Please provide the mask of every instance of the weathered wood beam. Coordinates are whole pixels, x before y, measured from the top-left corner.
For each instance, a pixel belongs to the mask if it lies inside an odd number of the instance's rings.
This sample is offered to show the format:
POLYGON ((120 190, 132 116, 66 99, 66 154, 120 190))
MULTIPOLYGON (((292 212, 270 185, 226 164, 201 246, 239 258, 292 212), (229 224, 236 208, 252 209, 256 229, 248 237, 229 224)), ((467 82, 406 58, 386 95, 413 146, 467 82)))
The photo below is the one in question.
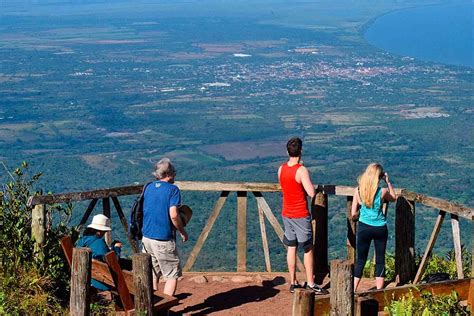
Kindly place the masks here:
POLYGON ((134 284, 136 292, 134 297, 135 309, 136 314, 153 315, 153 290, 152 263, 151 256, 146 253, 140 253, 138 254, 134 254, 132 257, 134 284))
POLYGON ((305 289, 296 288, 293 297, 292 316, 304 316, 313 315, 314 311, 314 297, 315 295, 313 291, 305 289))
POLYGON ((265 261, 266 271, 268 272, 272 272, 271 268, 271 264, 269 250, 269 245, 266 231, 265 220, 264 214, 260 204, 257 204, 258 210, 259 219, 261 235, 265 261))
POLYGON ((80 230, 84 225, 86 223, 98 201, 98 199, 92 199, 87 208, 77 227, 78 230, 80 230))
POLYGON ((70 315, 77 316, 84 316, 89 315, 90 307, 89 301, 90 297, 91 267, 92 253, 89 248, 75 248, 73 251, 71 273, 70 310, 70 315))
POLYGON ((128 223, 126 219, 122 209, 119 201, 117 197, 112 197, 112 200, 115 208, 119 216, 119 218, 127 236, 127 238, 132 248, 133 253, 138 253, 139 251, 137 242, 132 237, 129 231, 128 223))
POLYGON ((352 316, 354 312, 354 297, 353 266, 352 262, 340 260, 331 260, 331 289, 330 296, 331 312, 330 314, 335 316, 342 315, 352 316))
POLYGON ((439 234, 441 226, 443 222, 446 212, 440 210, 436 221, 430 238, 420 263, 415 277, 413 281, 414 285, 420 281, 425 269, 432 250, 439 234))
POLYGON ((44 256, 42 249, 46 236, 46 206, 41 204, 35 206, 32 211, 31 226, 31 235, 35 241, 34 246, 34 251, 37 256, 42 260, 44 256))
POLYGON ((352 219, 351 208, 352 210, 353 197, 349 196, 347 198, 346 206, 347 218, 346 216, 347 226, 347 237, 346 244, 347 256, 347 260, 355 264, 356 242, 356 228, 357 222, 352 219))
POLYGON ((383 310, 386 304, 390 304, 392 300, 399 300, 402 296, 411 292, 415 298, 420 296, 422 291, 427 291, 435 295, 445 295, 450 294, 454 289, 458 294, 459 300, 467 300, 469 295, 469 288, 471 279, 451 280, 439 282, 422 284, 400 286, 400 287, 387 288, 383 289, 356 293, 356 297, 361 297, 375 299, 379 304, 379 311, 383 310))
POLYGON ((107 262, 112 277, 118 293, 122 304, 125 310, 130 310, 134 308, 133 300, 127 285, 123 274, 120 265, 119 261, 114 251, 111 251, 105 255, 105 261, 107 262))
MULTIPOLYGON (((103 215, 107 216, 109 218, 111 227, 112 229, 111 212, 110 203, 110 199, 108 198, 103 198, 102 201, 103 211, 103 215)), ((112 236, 111 231, 107 231, 104 236, 104 239, 107 245, 110 247, 112 242, 112 236)))
MULTIPOLYGON (((134 195, 142 193, 143 184, 136 185, 110 188, 78 192, 70 192, 29 197, 28 206, 33 206, 39 204, 45 204, 64 203, 73 201, 77 201, 115 197, 125 195, 134 195)), ((242 191, 249 192, 253 191, 266 192, 280 192, 282 187, 277 183, 263 183, 241 182, 211 182, 189 181, 176 181, 175 184, 183 191, 242 191)), ((327 185, 316 184, 315 189, 329 195, 352 196, 354 187, 345 186, 327 185)), ((402 190, 396 189, 396 193, 402 190)))
MULTIPOLYGON (((30 197, 28 201, 28 206, 32 206, 40 204, 51 204, 114 197, 125 195, 133 195, 141 193, 143 185, 135 185, 79 192, 71 192, 30 197)), ((243 191, 278 192, 282 190, 278 183, 227 182, 210 182, 188 181, 178 181, 175 183, 182 191, 243 191)), ((474 221, 474 209, 457 203, 444 200, 417 193, 403 189, 398 188, 394 190, 397 195, 424 205, 438 209, 442 209, 448 212, 474 221)), ((317 184, 314 188, 328 195, 347 196, 352 196, 354 187, 348 186, 326 185, 317 184)))
POLYGON ((199 237, 192 251, 191 252, 183 269, 183 271, 190 271, 198 255, 214 224, 229 194, 229 191, 222 191, 219 198, 216 203, 213 210, 210 215, 208 220, 199 237))
POLYGON ((406 199, 403 197, 398 197, 396 202, 395 227, 395 273, 397 277, 397 282, 400 284, 405 284, 414 279, 416 273, 415 260, 415 203, 406 199))
MULTIPOLYGON (((268 204, 262 195, 261 192, 253 192, 259 206, 262 210, 267 218, 269 222, 275 231, 278 237, 284 246, 286 248, 288 247, 287 246, 283 244, 283 241, 284 231, 281 226, 268 204)), ((298 256, 297 257, 297 266, 298 270, 302 272, 305 271, 304 265, 303 264, 298 256)))
POLYGON ((317 284, 321 284, 326 276, 329 272, 328 249, 328 195, 322 192, 317 192, 314 201, 314 205, 311 206, 313 219, 315 219, 316 224, 316 228, 314 232, 314 239, 313 258, 315 281, 317 284))
MULTIPOLYGON (((453 290, 457 292, 459 296, 459 300, 467 300, 469 295, 469 287, 474 278, 469 279, 453 280, 424 284, 408 285, 397 287, 392 287, 379 290, 376 290, 360 292, 355 293, 355 299, 358 301, 364 299, 375 299, 378 303, 379 311, 383 311, 384 307, 392 302, 392 300, 397 300, 411 291, 414 297, 419 297, 422 291, 427 291, 436 295, 449 295, 453 290)), ((314 315, 328 315, 330 312, 330 295, 316 295, 315 300, 315 306, 314 315)))
POLYGON ((458 279, 463 279, 464 277, 462 258, 461 240, 460 231, 459 220, 457 215, 451 214, 452 233, 453 237, 454 246, 455 254, 455 258, 457 271, 457 275, 458 279))
POLYGON ((237 271, 240 272, 246 271, 246 265, 247 243, 247 193, 244 191, 238 191, 237 194, 237 271))
POLYGON ((428 206, 433 208, 445 210, 447 213, 454 214, 466 218, 470 220, 474 220, 474 209, 465 206, 460 204, 429 196, 422 194, 409 191, 403 189, 400 194, 408 200, 428 206))

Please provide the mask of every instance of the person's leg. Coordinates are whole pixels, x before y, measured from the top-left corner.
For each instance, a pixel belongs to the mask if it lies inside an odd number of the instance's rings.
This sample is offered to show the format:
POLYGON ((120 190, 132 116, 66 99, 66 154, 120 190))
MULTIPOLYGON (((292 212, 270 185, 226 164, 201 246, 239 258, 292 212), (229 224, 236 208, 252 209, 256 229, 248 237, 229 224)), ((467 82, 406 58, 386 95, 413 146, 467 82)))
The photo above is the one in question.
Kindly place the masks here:
POLYGON ((385 257, 386 247, 388 236, 388 231, 386 225, 381 227, 377 227, 374 234, 374 242, 376 261, 376 288, 381 290, 384 286, 385 268, 385 257))
POLYGON ((161 250, 159 254, 159 260, 161 271, 165 280, 164 293, 168 295, 174 296, 175 292, 177 288, 178 279, 182 274, 180 262, 179 254, 177 250, 175 241, 173 240, 161 242, 161 250))
POLYGON ((294 231, 293 223, 293 219, 288 219, 290 218, 283 217, 283 222, 285 231, 284 232, 283 244, 287 246, 287 261, 288 269, 290 276, 290 284, 293 285, 298 284, 296 276, 296 269, 297 247, 297 242, 296 235, 294 231))
POLYGON ((156 241, 143 237, 142 242, 143 247, 142 252, 150 254, 152 261, 152 265, 153 275, 152 273, 153 281, 153 288, 156 292, 157 289, 158 291, 159 279, 161 275, 161 271, 158 258, 157 255, 157 245, 156 241))
POLYGON ((294 231, 298 242, 298 246, 304 250, 304 263, 306 274, 306 283, 312 287, 314 286, 314 274, 313 241, 312 226, 311 222, 311 218, 312 217, 308 216, 304 218, 297 218, 292 220, 294 231))
POLYGON ((169 296, 174 296, 177 286, 177 279, 167 279, 165 282, 164 290, 164 294, 171 295, 169 296))
POLYGON ((297 284, 296 273, 296 261, 297 251, 297 247, 293 246, 288 246, 287 253, 287 263, 290 276, 290 284, 297 284))
POLYGON ((370 226, 359 222, 357 234, 356 248, 357 250, 357 258, 355 267, 354 272, 354 291, 356 291, 362 277, 364 267, 367 260, 369 250, 372 237, 371 238, 370 226))
POLYGON ((304 258, 304 264, 306 272, 306 276, 307 284, 312 285, 314 285, 314 266, 313 261, 314 263, 313 252, 313 247, 311 246, 312 247, 308 247, 305 249, 304 258))

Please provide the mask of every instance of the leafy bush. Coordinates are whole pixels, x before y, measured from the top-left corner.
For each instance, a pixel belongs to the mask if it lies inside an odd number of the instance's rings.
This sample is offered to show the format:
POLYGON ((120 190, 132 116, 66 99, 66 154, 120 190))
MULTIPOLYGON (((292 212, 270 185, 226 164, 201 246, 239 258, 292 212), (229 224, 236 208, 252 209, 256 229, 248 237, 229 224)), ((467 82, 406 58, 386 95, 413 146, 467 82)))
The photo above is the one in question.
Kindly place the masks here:
POLYGON ((420 315, 424 316, 465 315, 471 315, 467 308, 468 307, 461 306, 458 298, 458 294, 454 291, 449 295, 434 295, 429 292, 423 291, 419 298, 415 298, 411 290, 410 293, 397 300, 393 300, 389 305, 384 308, 385 311, 390 313, 390 315, 403 316, 411 316, 420 315))
MULTIPOLYGON (((386 253, 385 258, 385 278, 387 281, 391 281, 395 279, 395 258, 394 254, 390 253, 386 253)), ((370 278, 374 277, 375 273, 375 263, 371 260, 367 260, 364 267, 363 276, 365 278, 370 278)))
POLYGON ((41 174, 28 175, 28 165, 24 163, 12 173, 6 171, 9 181, 3 184, 0 193, 0 247, 1 262, 0 267, 0 280, 1 284, 0 299, 0 314, 51 314, 54 309, 60 307, 59 302, 67 300, 68 296, 69 271, 59 246, 59 240, 60 236, 71 233, 68 223, 72 208, 68 207, 53 206, 49 209, 45 242, 41 249, 35 251, 35 242, 31 236, 32 208, 27 205, 27 200, 33 193, 33 185, 40 179, 41 174))
MULTIPOLYGON (((456 267, 455 254, 454 250, 450 250, 444 257, 433 253, 428 261, 425 271, 422 278, 430 274, 439 273, 448 273, 451 279, 457 279, 457 271, 456 267)), ((473 271, 470 271, 472 258, 470 253, 464 246, 461 248, 464 277, 469 277, 473 271)), ((419 257, 417 262, 421 261, 421 257, 419 257)))

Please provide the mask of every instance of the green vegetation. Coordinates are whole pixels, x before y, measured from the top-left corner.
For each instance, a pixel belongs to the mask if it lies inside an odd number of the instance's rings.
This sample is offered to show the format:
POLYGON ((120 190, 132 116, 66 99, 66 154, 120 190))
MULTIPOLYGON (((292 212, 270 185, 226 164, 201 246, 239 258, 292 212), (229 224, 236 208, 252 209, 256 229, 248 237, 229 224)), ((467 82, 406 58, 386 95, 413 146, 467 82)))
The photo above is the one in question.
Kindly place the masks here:
POLYGON ((20 168, 15 169, 13 173, 9 173, 10 181, 5 184, 3 189, 0 193, 0 221, 1 225, 0 244, 1 265, 0 270, 0 314, 34 314, 38 315, 49 314, 57 314, 68 299, 69 270, 59 247, 59 237, 72 232, 65 220, 70 214, 67 208, 57 206, 50 209, 50 221, 47 226, 45 245, 38 251, 34 250, 34 240, 30 237, 31 229, 31 208, 26 206, 28 197, 36 193, 31 191, 34 183, 40 178, 41 174, 28 175, 28 165, 24 162, 20 168))
MULTIPOLYGON (((431 274, 442 273, 447 273, 450 279, 454 280, 457 279, 457 274, 455 256, 454 250, 451 250, 444 256, 432 252, 422 277, 422 281, 427 276, 431 274)), ((386 253, 385 265, 386 281, 392 281, 395 279, 395 256, 391 253, 386 253)), ((470 252, 464 247, 462 247, 462 256, 463 272, 466 279, 472 275, 471 266, 472 257, 470 252)), ((367 260, 364 269, 363 277, 370 278, 374 276, 375 264, 372 260, 367 260)), ((416 259, 417 266, 421 261, 422 255, 418 255, 416 259)))
POLYGON ((401 299, 392 301, 389 306, 386 306, 384 310, 392 315, 399 316, 447 316, 452 315, 459 316, 471 314, 467 307, 461 306, 456 292, 454 291, 449 295, 434 295, 423 290, 419 298, 415 298, 412 292, 402 297, 401 299))
MULTIPOLYGON (((455 257, 454 250, 450 250, 444 257, 437 254, 433 253, 430 258, 423 277, 424 277, 430 274, 439 273, 445 273, 449 274, 450 279, 456 279, 457 277, 455 257)), ((466 278, 472 276, 471 265, 472 257, 469 251, 464 247, 462 247, 462 253, 463 273, 466 278)), ((419 257, 418 262, 422 259, 419 257)))

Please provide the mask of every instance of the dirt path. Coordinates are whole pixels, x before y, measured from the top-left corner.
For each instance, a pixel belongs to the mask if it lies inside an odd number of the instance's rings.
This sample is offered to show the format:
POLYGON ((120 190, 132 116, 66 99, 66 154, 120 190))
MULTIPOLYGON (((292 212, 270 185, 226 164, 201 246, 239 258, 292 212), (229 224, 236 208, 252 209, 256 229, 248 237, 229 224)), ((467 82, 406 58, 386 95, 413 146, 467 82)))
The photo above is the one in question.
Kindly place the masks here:
MULTIPOLYGON (((171 310, 173 315, 291 315, 293 294, 289 293, 289 285, 285 279, 286 275, 282 274, 264 274, 251 273, 237 276, 230 274, 206 274, 205 276, 194 274, 186 274, 183 279, 179 282, 177 295, 180 300, 180 305, 176 306, 171 310)), ((366 289, 371 286, 371 282, 367 280, 361 284, 361 289, 366 289)), ((305 277, 301 276, 299 280, 303 281, 305 277)), ((324 284, 327 284, 327 279, 324 284)))

